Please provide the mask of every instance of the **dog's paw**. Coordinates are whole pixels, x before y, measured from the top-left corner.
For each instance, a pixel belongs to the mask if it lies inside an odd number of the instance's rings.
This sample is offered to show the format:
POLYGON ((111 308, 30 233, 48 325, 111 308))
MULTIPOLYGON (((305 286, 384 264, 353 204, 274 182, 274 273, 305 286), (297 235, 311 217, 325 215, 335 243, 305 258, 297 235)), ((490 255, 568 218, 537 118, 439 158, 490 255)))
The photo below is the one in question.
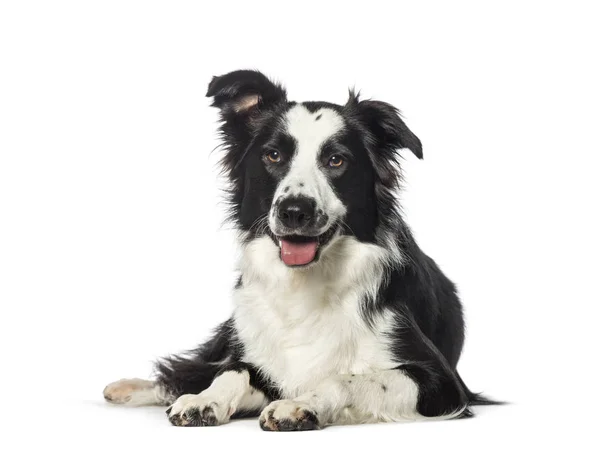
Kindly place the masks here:
POLYGON ((151 381, 135 378, 137 379, 124 379, 111 383, 105 387, 103 393, 105 400, 115 404, 128 404, 136 394, 146 391, 152 390, 155 384, 151 381))
POLYGON ((202 393, 197 395, 193 394, 188 394, 180 396, 166 412, 169 420, 175 426, 193 427, 206 426, 215 426, 228 422, 233 410, 228 404, 219 403, 219 399, 202 393))
POLYGON ((289 400, 280 400, 270 403, 262 412, 259 419, 259 423, 262 429, 266 431, 297 431, 316 430, 321 429, 316 411, 312 410, 306 403, 289 400))

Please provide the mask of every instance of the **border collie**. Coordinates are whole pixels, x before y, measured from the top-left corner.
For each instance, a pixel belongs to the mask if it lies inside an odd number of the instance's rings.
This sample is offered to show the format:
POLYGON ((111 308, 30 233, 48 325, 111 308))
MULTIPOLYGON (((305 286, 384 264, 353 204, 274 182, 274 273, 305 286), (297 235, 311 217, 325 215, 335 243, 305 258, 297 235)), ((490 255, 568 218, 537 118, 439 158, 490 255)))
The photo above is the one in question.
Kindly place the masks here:
POLYGON ((233 292, 235 307, 232 317, 217 328, 213 338, 189 353, 157 361, 155 380, 124 379, 106 386, 104 396, 108 402, 130 405, 168 405, 167 417, 174 426, 215 426, 241 416, 258 416, 262 430, 287 431, 319 429, 328 425, 472 416, 470 405, 494 403, 468 390, 456 370, 464 339, 463 311, 454 285, 416 243, 401 214, 396 192, 401 184, 400 151, 406 149, 422 159, 422 143, 405 124, 396 108, 382 101, 362 100, 352 90, 344 106, 323 102, 289 102, 284 88, 256 71, 241 70, 211 79, 207 94, 220 111, 224 156, 221 164, 229 182, 229 217, 238 229, 242 252, 239 278, 233 292))

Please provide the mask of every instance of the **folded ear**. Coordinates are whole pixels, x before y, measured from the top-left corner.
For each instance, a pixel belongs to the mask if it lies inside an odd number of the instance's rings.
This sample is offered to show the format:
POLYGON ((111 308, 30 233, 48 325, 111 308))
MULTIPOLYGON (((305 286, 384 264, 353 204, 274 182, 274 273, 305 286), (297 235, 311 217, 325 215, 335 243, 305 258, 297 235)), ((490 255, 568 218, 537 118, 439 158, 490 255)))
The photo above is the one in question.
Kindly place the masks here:
POLYGON ((236 115, 245 116, 251 115, 254 111, 286 100, 286 92, 284 88, 272 82, 263 74, 257 71, 247 70, 239 70, 220 76, 214 76, 209 85, 206 96, 213 97, 213 105, 221 110, 224 117, 236 115))
POLYGON ((393 106, 385 102, 369 100, 358 101, 358 97, 351 93, 351 100, 354 99, 353 103, 357 108, 361 118, 373 134, 374 138, 375 148, 379 151, 395 151, 401 148, 407 148, 419 159, 423 159, 422 144, 418 137, 409 129, 401 118, 399 110, 393 106))

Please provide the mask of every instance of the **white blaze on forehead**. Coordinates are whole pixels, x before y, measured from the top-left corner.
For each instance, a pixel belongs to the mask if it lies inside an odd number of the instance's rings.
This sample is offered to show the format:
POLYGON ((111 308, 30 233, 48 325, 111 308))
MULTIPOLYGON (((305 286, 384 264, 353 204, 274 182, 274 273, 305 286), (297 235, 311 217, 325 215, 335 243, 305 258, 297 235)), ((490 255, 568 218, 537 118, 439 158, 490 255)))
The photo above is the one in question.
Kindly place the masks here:
POLYGON ((334 110, 327 108, 321 108, 314 112, 310 112, 304 105, 298 104, 290 109, 286 115, 286 125, 287 133, 293 137, 296 143, 296 150, 288 173, 278 187, 275 197, 300 195, 314 198, 317 204, 317 208, 322 210, 334 220, 345 213, 345 208, 333 190, 321 166, 320 153, 321 148, 326 141, 343 131, 345 126, 342 117, 334 110))
POLYGON ((336 134, 344 129, 344 121, 339 114, 333 110, 328 108, 322 108, 313 113, 308 110, 305 106, 298 104, 289 110, 286 116, 287 131, 296 140, 299 145, 298 155, 302 152, 312 151, 314 157, 323 143, 336 134))

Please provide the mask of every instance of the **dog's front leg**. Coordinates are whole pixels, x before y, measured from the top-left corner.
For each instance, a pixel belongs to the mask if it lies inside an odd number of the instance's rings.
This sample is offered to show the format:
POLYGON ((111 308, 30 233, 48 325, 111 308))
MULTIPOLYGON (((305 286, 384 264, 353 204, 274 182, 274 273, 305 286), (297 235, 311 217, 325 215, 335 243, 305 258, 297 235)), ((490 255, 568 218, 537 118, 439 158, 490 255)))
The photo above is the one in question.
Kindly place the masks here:
POLYGON ((260 425, 263 430, 272 431, 290 431, 319 429, 328 424, 350 424, 415 419, 418 415, 416 411, 418 396, 418 387, 410 377, 400 370, 389 370, 369 374, 357 375, 339 375, 329 378, 318 386, 315 390, 302 395, 292 400, 280 400, 272 402, 261 412, 260 425))
POLYGON ((246 369, 235 365, 229 368, 224 368, 215 378, 209 387, 198 394, 187 394, 180 396, 166 412, 171 423, 176 426, 214 426, 227 423, 235 412, 247 414, 253 412, 257 414, 268 402, 264 394, 250 385, 250 372, 246 369))

